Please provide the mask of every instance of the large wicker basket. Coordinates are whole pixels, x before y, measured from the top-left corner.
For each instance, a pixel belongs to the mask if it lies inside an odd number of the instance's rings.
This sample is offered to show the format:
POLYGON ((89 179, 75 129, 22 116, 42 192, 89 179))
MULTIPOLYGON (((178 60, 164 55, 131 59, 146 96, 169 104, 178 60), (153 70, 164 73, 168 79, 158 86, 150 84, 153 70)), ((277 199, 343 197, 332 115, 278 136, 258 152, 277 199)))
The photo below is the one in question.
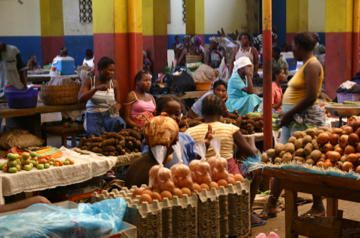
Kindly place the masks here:
POLYGON ((67 105, 76 104, 78 100, 78 93, 80 88, 80 84, 71 84, 67 85, 62 85, 58 86, 48 85, 41 86, 40 97, 42 101, 45 105, 67 105))

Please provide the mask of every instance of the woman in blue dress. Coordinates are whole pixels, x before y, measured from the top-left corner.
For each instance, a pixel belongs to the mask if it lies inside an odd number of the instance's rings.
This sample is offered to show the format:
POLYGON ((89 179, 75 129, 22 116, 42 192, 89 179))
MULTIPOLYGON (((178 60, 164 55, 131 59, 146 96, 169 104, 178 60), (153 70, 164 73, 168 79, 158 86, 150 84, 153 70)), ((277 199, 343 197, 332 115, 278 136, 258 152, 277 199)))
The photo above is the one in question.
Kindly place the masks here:
POLYGON ((263 100, 254 93, 253 82, 252 83, 253 73, 253 65, 248 57, 241 57, 234 62, 234 69, 231 77, 229 81, 227 90, 228 94, 228 99, 226 103, 226 106, 229 112, 234 113, 241 115, 245 115, 251 112, 257 111, 263 100))

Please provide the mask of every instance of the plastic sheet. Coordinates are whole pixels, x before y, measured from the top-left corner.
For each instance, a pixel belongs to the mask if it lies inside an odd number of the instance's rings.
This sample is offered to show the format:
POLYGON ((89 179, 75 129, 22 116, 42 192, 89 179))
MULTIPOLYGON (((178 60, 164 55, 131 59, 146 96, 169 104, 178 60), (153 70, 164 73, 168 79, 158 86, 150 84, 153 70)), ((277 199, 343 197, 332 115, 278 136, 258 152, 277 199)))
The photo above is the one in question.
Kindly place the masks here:
POLYGON ((76 208, 72 209, 68 209, 60 207, 42 204, 37 204, 33 205, 21 212, 0 217, 0 237, 21 237, 28 238, 47 237, 51 238, 64 237, 70 238, 93 237, 101 237, 115 233, 122 229, 122 223, 126 208, 126 202, 122 197, 117 199, 105 200, 101 202, 93 204, 81 204, 76 208))

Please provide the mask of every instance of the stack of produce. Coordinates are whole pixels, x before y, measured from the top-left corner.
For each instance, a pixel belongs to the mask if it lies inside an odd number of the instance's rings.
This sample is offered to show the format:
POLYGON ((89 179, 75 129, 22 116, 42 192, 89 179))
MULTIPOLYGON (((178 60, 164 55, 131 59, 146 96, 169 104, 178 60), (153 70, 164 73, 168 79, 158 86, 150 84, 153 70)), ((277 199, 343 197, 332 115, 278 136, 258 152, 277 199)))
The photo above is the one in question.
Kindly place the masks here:
POLYGON ((3 172, 14 173, 19 172, 22 170, 26 171, 30 171, 34 168, 40 170, 47 169, 53 166, 57 167, 65 165, 74 165, 74 160, 67 158, 63 160, 58 159, 62 156, 61 150, 52 154, 46 155, 46 151, 52 150, 48 148, 36 152, 28 152, 8 153, 6 157, 7 162, 1 163, 0 168, 3 172))
MULTIPOLYGON (((247 135, 253 134, 256 133, 262 133, 263 131, 264 121, 263 123, 263 118, 260 114, 256 113, 257 114, 249 114, 245 116, 241 117, 238 117, 238 119, 226 118, 222 118, 220 121, 227 124, 232 124, 237 126, 241 129, 241 133, 247 135)), ((198 119, 193 119, 185 117, 183 118, 182 118, 179 124, 180 130, 184 132, 185 131, 189 128, 192 127, 196 126, 204 122, 202 121, 204 120, 197 118, 198 119)))
POLYGON ((306 164, 319 167, 326 169, 331 168, 337 168, 345 172, 353 171, 360 173, 360 121, 356 121, 340 128, 317 128, 299 132, 295 132, 285 145, 281 144, 277 144, 274 149, 270 149, 262 154, 262 161, 265 163, 275 163, 273 164, 290 163, 295 162, 299 164, 306 164))
POLYGON ((139 237, 150 237, 149 231, 157 234, 161 233, 163 237, 176 237, 180 236, 187 237, 219 237, 217 236, 225 237, 230 234, 229 231, 234 235, 244 234, 250 230, 250 226, 243 225, 249 223, 243 220, 249 220, 250 213, 248 188, 244 189, 249 184, 243 183, 244 179, 241 175, 232 175, 227 172, 227 161, 222 158, 210 158, 206 161, 202 160, 194 160, 188 166, 181 163, 173 166, 170 170, 160 165, 153 166, 149 172, 149 186, 135 187, 118 191, 106 192, 96 195, 97 200, 120 196, 125 197, 128 202, 129 210, 128 214, 132 214, 124 219, 138 226, 139 237), (230 228, 230 217, 239 218, 234 222, 232 222, 230 228), (231 198, 229 202, 228 197, 231 198))
POLYGON ((104 134, 100 136, 92 136, 81 139, 79 147, 83 150, 86 150, 105 155, 106 156, 117 156, 121 155, 130 154, 134 152, 140 152, 141 149, 142 137, 141 133, 136 130, 132 129, 124 129, 117 133, 113 132, 104 133, 104 134))

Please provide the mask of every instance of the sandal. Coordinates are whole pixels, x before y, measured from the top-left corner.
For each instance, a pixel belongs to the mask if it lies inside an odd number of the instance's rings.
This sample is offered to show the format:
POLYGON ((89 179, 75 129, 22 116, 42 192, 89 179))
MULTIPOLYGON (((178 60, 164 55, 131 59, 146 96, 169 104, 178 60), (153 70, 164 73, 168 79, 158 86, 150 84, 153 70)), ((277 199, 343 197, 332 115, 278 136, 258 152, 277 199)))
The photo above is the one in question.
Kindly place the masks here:
POLYGON ((262 226, 266 224, 266 221, 260 218, 256 213, 252 213, 251 218, 251 226, 252 228, 262 226))
POLYGON ((277 211, 273 212, 275 211, 270 212, 268 209, 264 209, 259 215, 258 213, 258 217, 264 220, 267 220, 268 219, 277 217, 277 213, 279 213, 277 211))

